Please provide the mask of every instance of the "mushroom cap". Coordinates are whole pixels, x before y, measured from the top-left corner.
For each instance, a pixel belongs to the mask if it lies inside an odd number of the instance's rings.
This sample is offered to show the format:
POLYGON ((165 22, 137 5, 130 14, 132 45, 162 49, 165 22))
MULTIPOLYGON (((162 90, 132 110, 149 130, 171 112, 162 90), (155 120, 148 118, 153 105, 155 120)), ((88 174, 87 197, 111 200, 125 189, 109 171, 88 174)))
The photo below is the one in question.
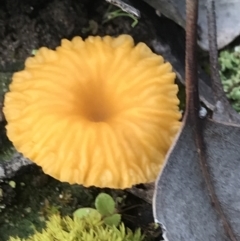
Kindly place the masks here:
POLYGON ((165 63, 163 58, 155 54, 144 43, 140 43, 135 46, 132 37, 124 35, 115 38, 108 36, 102 37, 88 37, 85 41, 78 37, 74 37, 71 41, 63 39, 60 46, 55 50, 51 50, 45 47, 40 48, 34 57, 29 57, 25 63, 25 69, 14 74, 10 86, 10 90, 5 96, 4 108, 3 110, 8 123, 6 127, 8 136, 17 150, 25 156, 43 168, 44 172, 61 181, 99 187, 120 188, 126 188, 136 184, 154 181, 161 169, 167 152, 180 126, 179 120, 181 115, 178 107, 179 101, 177 97, 178 86, 174 82, 175 76, 169 63, 165 63))

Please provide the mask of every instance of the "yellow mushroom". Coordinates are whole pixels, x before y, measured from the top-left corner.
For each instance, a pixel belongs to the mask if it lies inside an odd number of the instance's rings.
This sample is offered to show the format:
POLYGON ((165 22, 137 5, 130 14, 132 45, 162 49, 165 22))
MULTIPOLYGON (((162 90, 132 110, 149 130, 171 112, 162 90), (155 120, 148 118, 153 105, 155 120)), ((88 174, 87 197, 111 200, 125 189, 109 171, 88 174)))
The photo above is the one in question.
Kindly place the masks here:
POLYGON ((109 36, 101 37, 89 37, 84 41, 80 37, 76 37, 71 41, 63 39, 61 45, 55 51, 44 47, 40 48, 36 55, 27 59, 25 63, 25 69, 14 74, 9 93, 5 94, 4 111, 7 122, 7 135, 19 152, 43 168, 44 172, 64 182, 83 184, 85 186, 91 186, 117 188, 126 188, 136 184, 154 181, 162 167, 165 156, 180 125, 180 113, 178 107, 179 101, 176 96, 178 88, 174 82, 175 76, 169 63, 165 63, 163 58, 153 53, 144 43, 140 43, 135 46, 132 37, 124 35, 114 38, 109 36))

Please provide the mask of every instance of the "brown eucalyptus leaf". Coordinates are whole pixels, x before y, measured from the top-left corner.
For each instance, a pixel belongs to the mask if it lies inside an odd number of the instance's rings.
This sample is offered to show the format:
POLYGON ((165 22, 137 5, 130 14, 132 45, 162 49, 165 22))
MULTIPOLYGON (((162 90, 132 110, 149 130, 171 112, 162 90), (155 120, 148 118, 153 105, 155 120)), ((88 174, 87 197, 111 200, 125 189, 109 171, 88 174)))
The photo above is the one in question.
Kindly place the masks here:
POLYGON ((240 125, 223 124, 207 119, 201 121, 203 128, 203 135, 205 143, 207 143, 205 151, 208 167, 217 198, 221 205, 224 216, 223 219, 219 214, 219 210, 214 206, 210 197, 211 194, 207 189, 200 163, 198 160, 198 151, 193 140, 193 125, 187 120, 167 159, 165 167, 162 172, 156 183, 155 195, 153 200, 154 214, 156 221, 160 223, 165 231, 166 240, 173 241, 217 241, 240 240, 240 125), (230 232, 234 233, 236 239, 231 239, 226 233, 226 225, 230 225, 230 232))

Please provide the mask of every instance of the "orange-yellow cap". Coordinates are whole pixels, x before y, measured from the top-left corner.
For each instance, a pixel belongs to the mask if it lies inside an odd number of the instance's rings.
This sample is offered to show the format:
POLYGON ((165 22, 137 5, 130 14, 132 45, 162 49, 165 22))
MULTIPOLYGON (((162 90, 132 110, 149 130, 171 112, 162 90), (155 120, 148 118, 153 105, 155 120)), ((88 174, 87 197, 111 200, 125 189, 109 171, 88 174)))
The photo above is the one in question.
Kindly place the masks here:
POLYGON ((9 93, 5 94, 4 111, 7 122, 7 135, 19 152, 42 167, 44 172, 61 181, 99 187, 122 188, 130 187, 135 184, 154 181, 162 167, 167 152, 180 125, 179 119, 181 115, 178 107, 179 101, 176 95, 179 88, 174 83, 175 76, 169 63, 165 63, 162 57, 155 54, 144 43, 140 43, 135 46, 132 37, 123 34, 115 38, 108 36, 102 37, 89 37, 84 41, 79 36, 70 41, 63 38, 61 46, 54 51, 44 47, 39 49, 35 57, 29 57, 25 63, 25 69, 14 74, 9 93))

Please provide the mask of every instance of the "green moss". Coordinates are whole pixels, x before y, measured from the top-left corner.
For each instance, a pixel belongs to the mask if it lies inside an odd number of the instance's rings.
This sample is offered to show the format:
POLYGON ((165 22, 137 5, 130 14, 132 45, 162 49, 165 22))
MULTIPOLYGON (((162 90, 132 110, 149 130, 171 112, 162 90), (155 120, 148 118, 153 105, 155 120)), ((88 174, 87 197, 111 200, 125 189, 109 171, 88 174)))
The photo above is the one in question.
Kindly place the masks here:
POLYGON ((133 232, 125 227, 122 222, 119 227, 105 225, 101 219, 90 215, 84 218, 72 218, 68 216, 62 218, 58 215, 53 215, 47 222, 46 228, 41 232, 37 232, 33 235, 27 239, 23 239, 11 237, 8 241, 56 241, 54 240, 63 241, 72 241, 70 240, 79 241, 92 241, 96 240, 101 241, 105 241, 109 240, 116 241, 140 241, 144 239, 143 235, 141 235, 140 230, 133 232))
MULTIPOLYGON (((94 200, 99 190, 93 188, 89 189, 79 185, 70 185, 67 183, 62 183, 42 173, 40 169, 35 166, 28 166, 24 171, 26 175, 18 175, 12 179, 16 184, 16 187, 14 188, 15 196, 11 203, 7 203, 5 208, 0 209, 0 241, 4 241, 8 240, 10 236, 18 236, 22 238, 28 237, 36 229, 40 232, 45 226, 45 222, 46 218, 54 214, 60 214, 63 216, 71 214, 78 208, 94 205, 94 200)), ((0 203, 4 203, 4 198, 0 203)), ((5 193, 7 198, 8 194, 9 193, 5 193)))
POLYGON ((237 46, 237 47, 221 51, 220 55, 219 56, 219 61, 221 68, 220 74, 224 90, 227 96, 231 102, 234 109, 238 112, 240 112, 240 46, 237 46))

